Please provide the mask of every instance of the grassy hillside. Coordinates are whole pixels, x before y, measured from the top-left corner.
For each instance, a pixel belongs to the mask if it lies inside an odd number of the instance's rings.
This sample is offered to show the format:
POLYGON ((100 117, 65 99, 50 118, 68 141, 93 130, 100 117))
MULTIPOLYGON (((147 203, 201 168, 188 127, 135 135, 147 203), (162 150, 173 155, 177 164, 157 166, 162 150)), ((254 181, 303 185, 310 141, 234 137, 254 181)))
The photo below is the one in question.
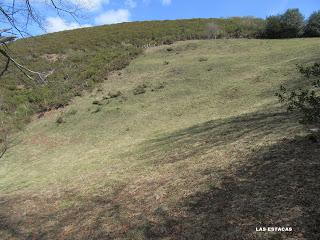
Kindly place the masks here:
POLYGON ((240 239, 304 239, 316 239, 320 237, 319 226, 319 146, 305 138, 306 132, 296 122, 295 116, 289 115, 278 105, 274 93, 281 83, 299 84, 299 76, 295 71, 295 64, 311 62, 319 58, 319 39, 298 39, 294 40, 228 40, 179 42, 173 45, 150 48, 123 70, 113 73, 92 92, 76 97, 68 107, 47 112, 41 119, 34 119, 27 129, 16 137, 16 144, 0 161, 0 239, 240 239), (256 233, 255 228, 261 226, 291 226, 295 230, 290 233, 256 233))
MULTIPOLYGON (((13 56, 20 62, 34 70, 47 73, 54 70, 53 74, 49 76, 47 85, 35 87, 33 83, 27 80, 17 69, 13 68, 0 80, 0 120, 7 119, 6 124, 15 127, 20 127, 35 113, 65 106, 72 97, 81 95, 83 89, 91 89, 95 84, 103 81, 108 78, 107 74, 114 70, 122 69, 129 64, 131 60, 141 53, 144 47, 171 43, 178 40, 201 39, 208 37, 207 24, 214 22, 220 25, 222 37, 256 37, 264 22, 260 19, 248 18, 232 18, 228 19, 202 19, 167 21, 157 21, 128 23, 75 30, 51 34, 17 41, 11 47, 13 56)), ((0 56, 0 65, 5 64, 0 56)))

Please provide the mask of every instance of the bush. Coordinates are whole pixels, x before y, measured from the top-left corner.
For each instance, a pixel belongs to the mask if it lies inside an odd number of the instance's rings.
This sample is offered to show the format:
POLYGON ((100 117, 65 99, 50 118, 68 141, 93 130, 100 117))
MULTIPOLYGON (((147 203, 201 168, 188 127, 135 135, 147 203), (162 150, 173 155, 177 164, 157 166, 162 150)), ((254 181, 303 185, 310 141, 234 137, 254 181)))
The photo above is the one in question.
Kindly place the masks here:
POLYGON ((168 38, 169 39, 165 39, 163 42, 163 45, 171 45, 175 42, 173 40, 168 38))
POLYGON ((200 57, 199 60, 199 62, 204 62, 208 61, 208 58, 206 57, 200 57))
POLYGON ((316 11, 318 12, 314 12, 309 18, 307 22, 307 24, 305 28, 305 36, 308 37, 320 37, 320 11, 316 11))
POLYGON ((288 111, 297 111, 301 116, 301 122, 305 124, 314 124, 319 125, 320 123, 320 69, 320 63, 315 63, 314 65, 306 67, 298 66, 299 72, 305 77, 306 81, 305 88, 296 90, 289 91, 283 86, 281 86, 280 91, 275 95, 279 97, 280 102, 286 105, 288 111))
POLYGON ((122 95, 123 94, 119 91, 114 91, 116 92, 109 92, 108 94, 109 98, 116 98, 122 95))
POLYGON ((102 111, 102 108, 101 107, 97 107, 92 113, 94 114, 102 111))
POLYGON ((98 100, 95 100, 91 103, 94 105, 103 105, 103 103, 102 102, 98 100))
POLYGON ((148 87, 144 84, 140 85, 138 85, 138 86, 134 88, 133 93, 134 95, 138 95, 143 94, 146 92, 146 87, 148 87))
POLYGON ((60 116, 56 119, 56 123, 60 125, 61 124, 65 122, 62 116, 60 116))

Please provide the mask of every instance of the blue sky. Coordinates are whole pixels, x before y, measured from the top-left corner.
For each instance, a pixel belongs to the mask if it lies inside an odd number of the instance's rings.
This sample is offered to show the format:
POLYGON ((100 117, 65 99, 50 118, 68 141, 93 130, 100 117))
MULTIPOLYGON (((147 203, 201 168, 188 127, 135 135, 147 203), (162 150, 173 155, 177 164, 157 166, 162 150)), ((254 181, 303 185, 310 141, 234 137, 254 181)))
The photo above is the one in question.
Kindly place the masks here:
MULTIPOLYGON (((45 20, 45 25, 47 32, 52 32, 83 27, 132 21, 153 20, 193 18, 227 17, 234 16, 253 16, 265 18, 267 16, 281 13, 289 8, 299 8, 303 14, 307 17, 315 10, 320 10, 320 0, 228 0, 219 1, 217 0, 127 0, 69 0, 70 2, 79 4, 82 9, 81 13, 83 17, 78 18, 78 23, 67 15, 57 16, 55 12, 46 8, 43 12, 45 20)), ((39 30, 33 29, 34 33, 40 33, 39 30)))

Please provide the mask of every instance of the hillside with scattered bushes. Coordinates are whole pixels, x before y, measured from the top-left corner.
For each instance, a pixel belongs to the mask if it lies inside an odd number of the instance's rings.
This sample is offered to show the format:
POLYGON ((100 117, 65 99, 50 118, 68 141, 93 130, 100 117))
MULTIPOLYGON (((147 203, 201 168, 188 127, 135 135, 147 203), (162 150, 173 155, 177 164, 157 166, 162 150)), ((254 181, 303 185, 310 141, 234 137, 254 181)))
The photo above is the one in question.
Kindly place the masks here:
POLYGON ((296 69, 296 64, 308 65, 320 59, 319 38, 280 40, 230 39, 181 41, 173 44, 146 49, 125 68, 109 74, 107 80, 72 100, 68 106, 46 112, 31 121, 24 130, 15 135, 11 146, 1 160, 0 169, 0 239, 33 239, 37 240, 68 239, 88 240, 121 239, 237 239, 240 235, 244 239, 266 240, 277 239, 319 239, 319 208, 320 182, 319 165, 320 147, 318 142, 310 140, 308 131, 296 121, 299 117, 286 111, 275 95, 282 84, 291 89, 299 88, 305 81, 296 69), (289 226, 293 228, 293 232, 256 232, 256 226, 272 226, 276 224, 280 226, 289 226))
POLYGON ((40 86, 26 78, 18 69, 11 67, 1 79, 0 84, 0 95, 1 119, 5 119, 5 126, 22 127, 34 113, 38 113, 65 106, 72 97, 81 95, 84 89, 90 90, 96 83, 100 83, 108 79, 108 75, 111 71, 122 69, 130 63, 130 61, 142 53, 144 48, 165 44, 171 44, 176 41, 195 39, 208 39, 207 24, 214 22, 223 30, 220 37, 229 38, 255 38, 263 26, 264 20, 253 18, 231 18, 229 19, 201 19, 166 21, 158 21, 127 23, 68 31, 19 40, 10 46, 10 50, 13 55, 20 63, 24 63, 28 68, 48 74, 47 83, 40 86))
MULTIPOLYGON (((290 9, 282 14, 263 19, 248 17, 135 22, 78 29, 22 39, 10 43, 7 50, 17 61, 28 68, 42 73, 44 82, 33 81, 11 64, 0 76, 0 240, 30 239, 35 240, 70 239, 84 240, 119 239, 174 239, 252 239, 256 240, 319 239, 320 151, 319 105, 320 75, 320 12, 315 12, 307 19, 296 9, 290 9), (287 227, 293 230, 266 232, 256 230, 264 226, 287 227)), ((0 58, 0 64, 6 64, 5 60, 0 58)))
MULTIPOLYGON (((31 81, 17 69, 11 66, 1 79, 0 84, 0 116, 2 120, 2 128, 14 129, 23 127, 35 113, 39 113, 66 106, 73 97, 81 95, 83 91, 92 89, 96 84, 108 79, 108 74, 115 70, 123 69, 146 48, 165 44, 169 45, 177 41, 197 39, 244 38, 281 38, 314 37, 320 36, 320 12, 314 12, 306 21, 298 9, 290 9, 281 15, 271 16, 265 20, 249 17, 238 17, 223 19, 200 19, 127 23, 68 31, 19 40, 10 45, 10 52, 19 62, 24 64, 29 68, 41 72, 48 77, 46 84, 39 85, 31 81)), ((3 65, 5 60, 0 58, 3 65)))

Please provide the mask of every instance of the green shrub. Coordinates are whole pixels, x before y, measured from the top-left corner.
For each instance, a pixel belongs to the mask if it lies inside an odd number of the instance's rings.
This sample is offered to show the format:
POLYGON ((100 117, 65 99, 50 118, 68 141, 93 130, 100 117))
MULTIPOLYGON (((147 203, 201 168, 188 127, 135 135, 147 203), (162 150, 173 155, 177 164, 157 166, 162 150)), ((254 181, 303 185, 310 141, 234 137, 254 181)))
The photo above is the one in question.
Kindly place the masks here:
POLYGON ((60 116, 56 119, 56 123, 59 125, 65 122, 62 116, 60 116))
POLYGON ((320 123, 320 63, 315 63, 314 65, 305 67, 303 66, 298 66, 299 71, 305 78, 306 83, 304 88, 299 89, 295 90, 287 90, 287 88, 281 85, 280 91, 275 95, 279 97, 280 102, 286 104, 288 111, 294 111, 298 112, 301 116, 301 122, 305 124, 316 124, 318 127, 320 123))

